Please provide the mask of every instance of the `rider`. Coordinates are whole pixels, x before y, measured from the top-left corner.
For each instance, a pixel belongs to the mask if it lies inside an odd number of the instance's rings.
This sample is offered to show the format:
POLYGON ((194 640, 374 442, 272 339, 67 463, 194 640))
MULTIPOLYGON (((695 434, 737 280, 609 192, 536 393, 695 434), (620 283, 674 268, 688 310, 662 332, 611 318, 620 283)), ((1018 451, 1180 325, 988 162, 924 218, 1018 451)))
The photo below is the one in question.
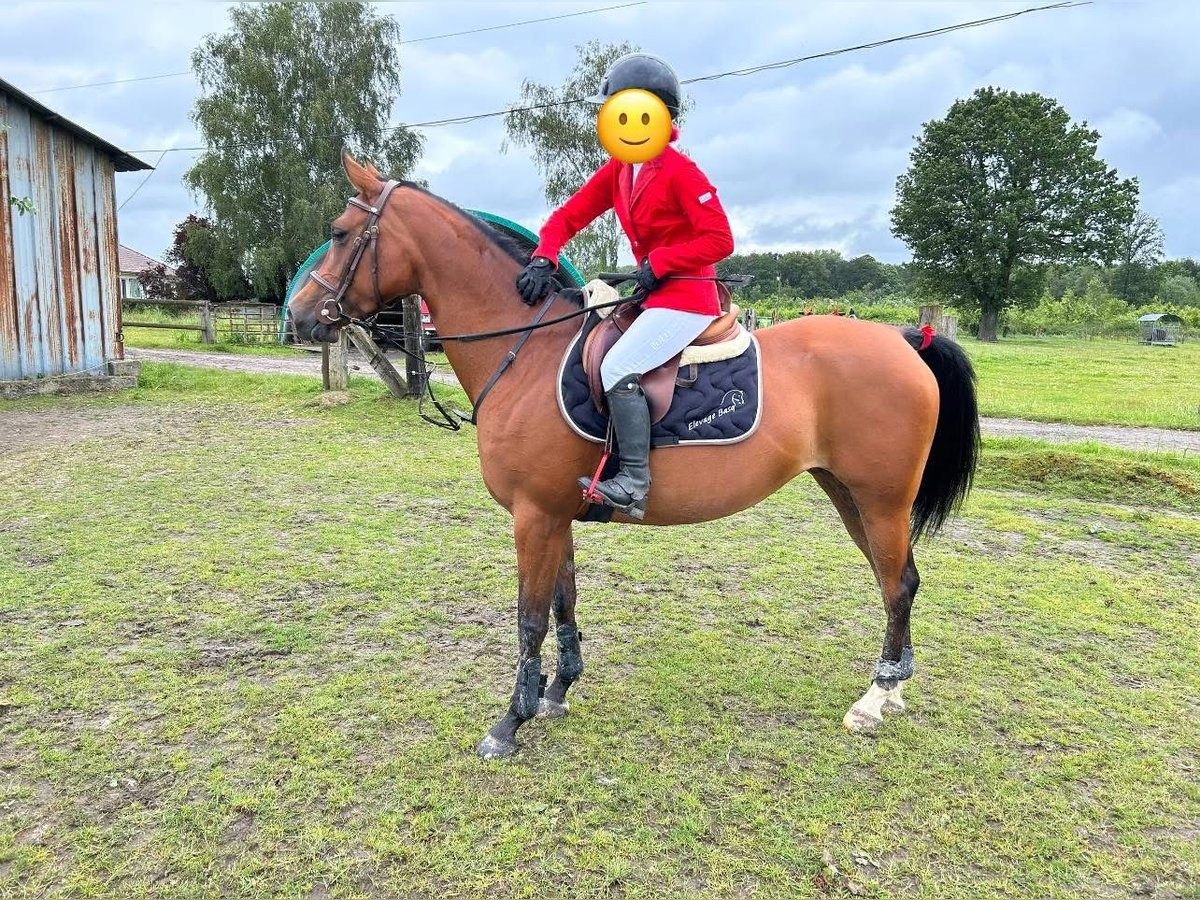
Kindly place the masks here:
MULTIPOLYGON (((609 506, 640 518, 644 513, 649 487, 650 413, 639 379, 683 350, 722 312, 714 280, 716 263, 734 252, 729 223, 712 184, 691 159, 667 144, 658 155, 638 165, 612 158, 549 218, 539 234, 539 244, 516 283, 524 302, 534 305, 552 289, 555 261, 563 245, 605 211, 614 209, 640 264, 635 274, 638 287, 646 293, 642 312, 607 354, 601 367, 601 377, 620 451, 620 472, 595 486, 609 506), (677 275, 700 279, 670 278, 677 275)), ((635 89, 649 92, 663 102, 673 122, 680 110, 680 81, 671 67, 657 56, 633 52, 615 61, 602 79, 599 94, 589 100, 602 104, 621 92, 635 89)), ((670 140, 676 140, 679 131, 671 124, 670 140)), ((585 489, 591 480, 581 477, 585 489)))

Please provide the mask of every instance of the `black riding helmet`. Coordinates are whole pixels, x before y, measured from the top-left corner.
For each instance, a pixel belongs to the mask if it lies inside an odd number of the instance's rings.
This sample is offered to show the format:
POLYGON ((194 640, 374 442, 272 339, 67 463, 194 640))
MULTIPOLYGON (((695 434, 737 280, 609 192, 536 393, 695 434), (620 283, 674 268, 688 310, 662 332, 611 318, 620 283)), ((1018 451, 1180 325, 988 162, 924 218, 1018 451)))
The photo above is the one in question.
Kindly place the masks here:
POLYGON ((588 99, 592 102, 602 104, 611 96, 628 89, 642 89, 654 94, 665 104, 673 119, 677 117, 680 109, 681 92, 679 78, 670 65, 660 58, 650 54, 635 52, 621 57, 612 64, 604 75, 598 93, 588 99))

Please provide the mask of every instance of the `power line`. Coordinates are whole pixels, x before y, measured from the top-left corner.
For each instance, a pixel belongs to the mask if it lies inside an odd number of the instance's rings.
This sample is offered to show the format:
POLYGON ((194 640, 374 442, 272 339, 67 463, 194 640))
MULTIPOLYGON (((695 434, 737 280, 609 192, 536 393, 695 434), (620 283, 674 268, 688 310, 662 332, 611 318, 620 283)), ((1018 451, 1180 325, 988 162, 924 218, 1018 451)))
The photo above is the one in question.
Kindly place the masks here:
POLYGON ((965 30, 1010 20, 1027 14, 1052 10, 1067 9, 1091 5, 1092 0, 1066 0, 1043 6, 1028 8, 1014 12, 875 41, 787 60, 686 79, 681 82, 687 84, 709 81, 727 77, 739 77, 764 71, 786 68, 800 63, 863 50, 873 49, 900 42, 920 40, 961 30, 965 30))
POLYGON ((106 81, 79 84, 29 92, 33 94, 44 94, 88 88, 162 79, 190 75, 192 71, 188 71, 169 73, 106 81))
MULTIPOLYGON (((398 41, 400 45, 414 44, 461 36, 507 29, 527 25, 559 20, 645 5, 648 0, 639 0, 633 2, 557 15, 490 26, 455 32, 432 35, 398 41)), ((191 75, 191 70, 167 73, 97 82, 92 82, 40 90, 29 92, 33 94, 46 94, 95 87, 123 84, 191 75)))
MULTIPOLYGON (((1046 11, 1067 9, 1091 5, 1092 0, 1066 0, 1052 4, 1028 8, 1010 13, 954 24, 790 59, 745 68, 682 79, 681 84, 690 84, 748 75, 763 71, 786 68, 803 62, 871 49, 902 42, 919 40, 1006 21, 1028 14, 1046 11)), ((429 128, 468 123, 518 112, 536 111, 587 102, 585 98, 568 98, 546 103, 412 123, 403 123, 387 126, 383 130, 429 128)), ((168 148, 168 152, 201 151, 209 149, 208 144, 189 147, 168 148)), ((160 152, 157 148, 129 151, 136 154, 160 152)), ((349 132, 322 136, 329 139, 348 137, 349 132)))
POLYGON ((638 0, 638 2, 631 2, 618 5, 522 21, 478 28, 469 30, 429 36, 400 41, 399 44, 408 44, 419 43, 446 38, 506 29, 531 24, 553 21, 603 12, 645 5, 648 0, 638 0))
POLYGON ((117 213, 122 209, 137 195, 158 169, 158 167, 169 150, 163 150, 155 164, 131 194, 117 207, 117 213))

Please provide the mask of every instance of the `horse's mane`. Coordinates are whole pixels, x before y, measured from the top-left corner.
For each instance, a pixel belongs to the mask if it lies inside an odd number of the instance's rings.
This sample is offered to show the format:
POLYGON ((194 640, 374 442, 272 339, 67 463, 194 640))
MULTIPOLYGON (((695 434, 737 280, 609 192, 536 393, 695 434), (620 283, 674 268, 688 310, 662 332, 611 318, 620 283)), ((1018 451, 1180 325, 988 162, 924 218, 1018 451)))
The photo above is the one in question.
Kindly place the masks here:
POLYGON ((526 249, 513 237, 492 227, 486 222, 467 212, 452 202, 435 194, 417 183, 400 179, 399 185, 425 195, 469 222, 480 233, 512 259, 524 266, 529 262, 532 248, 526 249))
MULTIPOLYGON (((522 266, 529 262, 533 248, 527 246, 515 236, 499 229, 485 221, 469 213, 450 201, 414 182, 402 179, 397 181, 401 187, 413 190, 428 197, 453 213, 469 222, 478 232, 510 258, 522 266)), ((574 286, 560 279, 560 287, 569 288, 574 286)), ((568 298, 575 302, 582 304, 582 299, 576 300, 573 294, 567 294, 568 298)), ((380 175, 381 182, 387 180, 380 175)))

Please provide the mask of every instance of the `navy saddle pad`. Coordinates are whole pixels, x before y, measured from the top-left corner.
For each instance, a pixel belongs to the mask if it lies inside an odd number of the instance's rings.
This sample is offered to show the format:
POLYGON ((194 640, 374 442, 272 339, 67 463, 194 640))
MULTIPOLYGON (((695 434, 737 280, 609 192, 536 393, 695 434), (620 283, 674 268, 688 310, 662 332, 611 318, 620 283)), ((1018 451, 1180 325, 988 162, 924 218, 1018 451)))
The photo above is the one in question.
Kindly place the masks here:
MULTIPOLYGON (((751 335, 750 346, 739 356, 723 361, 681 367, 672 404, 666 416, 652 428, 652 447, 733 443, 743 440, 754 432, 761 416, 762 392, 758 341, 751 335)), ((559 374, 559 405, 564 418, 577 434, 593 442, 603 443, 607 432, 608 416, 597 411, 592 401, 587 378, 582 365, 583 345, 588 333, 600 320, 596 313, 587 317, 582 328, 564 355, 559 374)))

